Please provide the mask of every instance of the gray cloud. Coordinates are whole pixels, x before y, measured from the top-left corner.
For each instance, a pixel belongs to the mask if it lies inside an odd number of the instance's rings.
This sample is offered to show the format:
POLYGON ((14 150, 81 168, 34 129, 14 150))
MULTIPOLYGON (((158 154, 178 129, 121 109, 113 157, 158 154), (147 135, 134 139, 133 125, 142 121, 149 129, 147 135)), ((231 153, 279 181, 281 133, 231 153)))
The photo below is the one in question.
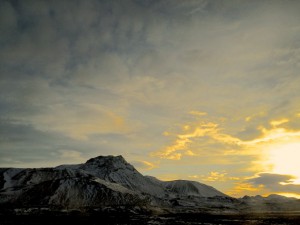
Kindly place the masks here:
POLYGON ((16 121, 1 121, 0 125, 1 135, 0 143, 1 149, 1 164, 5 166, 21 166, 23 164, 42 161, 43 162, 56 160, 58 156, 52 155, 63 146, 68 146, 67 140, 59 135, 47 132, 40 131, 36 129, 30 125, 21 124, 16 121))
MULTIPOLYGON (((298 93, 300 85, 299 72, 299 23, 298 2, 273 1, 271 5, 266 1, 153 1, 0 1, 0 115, 6 147, 1 149, 1 154, 20 161, 25 160, 29 161, 33 154, 43 157, 63 148, 80 152, 84 155, 112 153, 131 155, 133 161, 140 156, 147 157, 148 153, 158 149, 170 140, 161 134, 186 121, 186 114, 193 109, 208 112, 208 119, 221 118, 227 119, 223 126, 227 133, 249 140, 261 134, 256 130, 259 125, 267 126, 270 119, 288 116, 300 109, 298 93), (258 114, 261 110, 265 113, 246 123, 244 118, 258 114), (118 127, 115 118, 119 118, 123 126, 118 127), (20 138, 21 142, 8 142, 15 138, 20 138), (79 141, 75 136, 80 136, 88 139, 79 141), (26 145, 26 151, 20 150, 26 145)), ((200 146, 209 149, 216 146, 200 146)), ((293 125, 294 130, 300 126, 293 125)))
POLYGON ((295 193, 299 193, 300 189, 300 185, 298 184, 293 184, 292 180, 296 178, 295 177, 291 175, 274 174, 270 173, 261 173, 255 178, 249 179, 248 182, 252 183, 255 185, 263 185, 269 190, 273 192, 286 192, 286 193, 290 192, 295 193))
POLYGON ((29 124, 24 124, 22 121, 0 120, 0 165, 6 167, 27 167, 56 166, 65 163, 81 163, 93 156, 102 154, 106 155, 111 154, 118 154, 121 148, 120 142, 125 142, 129 140, 121 136, 107 134, 91 137, 91 142, 79 141, 73 139, 60 133, 36 129, 35 127, 29 124), (99 149, 99 145, 103 145, 101 149, 99 149), (69 153, 70 158, 67 157, 69 153))
POLYGON ((258 185, 261 184, 268 185, 266 186, 273 185, 277 185, 281 182, 290 183, 291 181, 294 177, 290 175, 273 174, 269 173, 261 173, 257 178, 253 178, 249 180, 251 182, 258 185))

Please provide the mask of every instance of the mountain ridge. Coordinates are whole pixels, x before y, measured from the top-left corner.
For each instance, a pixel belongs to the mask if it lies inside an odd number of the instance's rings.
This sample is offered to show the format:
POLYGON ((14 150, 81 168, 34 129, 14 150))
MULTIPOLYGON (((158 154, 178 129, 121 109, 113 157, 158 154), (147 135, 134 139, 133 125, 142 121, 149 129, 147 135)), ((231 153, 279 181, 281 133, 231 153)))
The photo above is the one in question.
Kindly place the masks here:
POLYGON ((188 181, 161 181, 155 177, 155 180, 141 174, 121 156, 110 156, 99 156, 92 158, 81 164, 63 165, 47 168, 2 168, 0 171, 0 204, 35 205, 41 205, 58 206, 79 208, 82 207, 100 207, 108 205, 133 205, 140 204, 147 205, 172 206, 172 199, 176 198, 181 199, 186 198, 191 195, 198 197, 206 197, 221 196, 226 197, 226 195, 209 186, 200 183, 188 181), (39 196, 32 196, 32 193, 39 193, 39 196))
POLYGON ((244 198, 236 199, 229 196, 208 185, 199 182, 186 180, 162 181, 154 177, 143 175, 138 171, 120 155, 116 156, 99 156, 92 158, 81 164, 61 165, 56 167, 42 168, 0 168, 0 211, 2 207, 18 208, 45 207, 51 209, 70 209, 70 208, 82 210, 88 208, 103 209, 109 207, 113 208, 122 206, 131 207, 137 207, 161 209, 175 212, 196 211, 218 211, 239 212, 245 210, 251 211, 264 210, 277 211, 294 208, 300 210, 300 200, 292 199, 273 195, 268 198, 262 198, 245 196, 244 198))

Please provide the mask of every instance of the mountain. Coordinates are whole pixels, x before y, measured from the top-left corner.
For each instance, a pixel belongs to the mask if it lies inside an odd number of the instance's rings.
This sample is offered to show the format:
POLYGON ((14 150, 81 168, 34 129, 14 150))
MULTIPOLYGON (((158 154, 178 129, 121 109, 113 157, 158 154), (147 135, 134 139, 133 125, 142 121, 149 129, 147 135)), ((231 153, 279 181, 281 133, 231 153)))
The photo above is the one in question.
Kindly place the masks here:
POLYGON ((121 156, 109 156, 103 157, 105 156, 98 156, 100 157, 93 158, 89 160, 78 168, 92 175, 99 178, 112 183, 117 183, 131 190, 142 194, 144 193, 155 196, 160 197, 164 195, 164 191, 162 187, 146 177, 141 174, 121 156))
POLYGON ((73 208, 96 207, 110 205, 137 205, 144 200, 136 193, 116 183, 107 182, 96 177, 92 176, 84 171, 75 169, 66 169, 44 168, 42 169, 11 169, 3 170, 2 177, 3 178, 2 182, 3 186, 0 192, 0 204, 5 204, 23 207, 36 206, 45 206, 65 208, 73 208))
POLYGON ((189 196, 204 197, 225 196, 223 193, 215 189, 214 188, 198 182, 185 180, 174 180, 176 181, 172 181, 164 182, 164 186, 169 192, 174 193, 181 196, 189 196))
MULTIPOLYGON (((203 201, 203 198, 219 196, 227 199, 227 196, 214 188, 194 181, 187 181, 181 180, 164 182, 152 177, 144 176, 140 173, 121 156, 100 156, 95 158, 89 159, 85 164, 69 165, 63 165, 53 168, 36 168, 32 169, 10 168, 4 168, 0 169, 0 205, 19 207, 29 207, 38 206, 67 209, 68 208, 74 208, 78 209, 87 207, 98 208, 110 206, 152 206, 171 207, 175 205, 179 206, 180 201, 184 202, 188 201, 193 202, 197 199, 203 201), (175 200, 178 203, 174 204, 175 200)), ((182 206, 186 206, 185 202, 182 206)))
POLYGON ((113 210, 121 208, 133 210, 153 210, 179 213, 180 212, 212 212, 214 213, 223 212, 237 213, 242 212, 279 212, 300 210, 300 200, 277 195, 271 195, 267 197, 257 196, 252 197, 246 196, 242 198, 238 199, 230 197, 210 186, 198 182, 185 180, 163 181, 151 176, 145 176, 140 173, 121 156, 98 156, 87 161, 86 163, 74 165, 63 165, 52 168, 35 168, 31 169, 13 168, 0 168, 0 213, 5 209, 10 209, 14 210, 19 209, 33 209, 33 208, 53 210, 67 210, 74 209, 84 211, 88 209, 99 210, 113 210))
POLYGON ((266 197, 263 197, 259 195, 255 196, 243 196, 245 197, 239 199, 241 203, 239 208, 243 211, 252 212, 283 212, 300 211, 300 199, 273 194, 270 195, 266 197))

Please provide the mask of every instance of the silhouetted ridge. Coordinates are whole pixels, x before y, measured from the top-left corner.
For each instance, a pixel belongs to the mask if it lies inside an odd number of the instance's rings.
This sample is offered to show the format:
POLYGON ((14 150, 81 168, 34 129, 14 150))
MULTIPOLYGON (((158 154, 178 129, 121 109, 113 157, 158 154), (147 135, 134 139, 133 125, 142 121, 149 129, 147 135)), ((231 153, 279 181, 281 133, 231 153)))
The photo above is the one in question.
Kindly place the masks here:
MULTIPOLYGON (((91 174, 96 175, 102 179, 114 173, 119 170, 133 171, 137 173, 138 173, 133 166, 126 161, 121 155, 119 156, 114 156, 108 155, 110 156, 99 156, 91 159, 81 166, 80 169, 82 169, 86 171, 89 171, 91 174)), ((115 181, 110 179, 109 179, 109 181, 115 181)))
POLYGON ((86 161, 86 164, 93 163, 101 163, 105 162, 108 163, 121 162, 125 164, 128 164, 126 160, 121 155, 115 156, 109 155, 107 156, 98 156, 90 159, 86 161))

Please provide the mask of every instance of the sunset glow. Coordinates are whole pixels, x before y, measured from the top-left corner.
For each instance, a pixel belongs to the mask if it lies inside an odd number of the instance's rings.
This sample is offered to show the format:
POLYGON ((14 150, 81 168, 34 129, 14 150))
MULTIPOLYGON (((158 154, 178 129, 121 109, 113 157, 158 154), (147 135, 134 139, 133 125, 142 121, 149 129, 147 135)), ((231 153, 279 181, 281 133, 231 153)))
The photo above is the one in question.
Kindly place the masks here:
POLYGON ((294 143, 288 143, 276 146, 270 148, 270 157, 269 162, 272 166, 272 171, 270 172, 281 174, 287 174, 295 176, 293 183, 298 184, 300 184, 300 169, 299 165, 300 151, 300 142, 296 142, 294 143))
POLYGON ((0 167, 44 167, 80 163, 100 155, 121 155, 142 173, 164 179, 192 179, 212 186, 227 194, 237 197, 248 195, 267 195, 273 193, 284 193, 291 196, 300 196, 300 169, 299 165, 300 151, 300 12, 300 1, 263 0, 243 1, 204 0, 174 1, 160 0, 154 1, 132 0, 116 1, 80 0, 75 4, 71 1, 0 1, 0 167))

